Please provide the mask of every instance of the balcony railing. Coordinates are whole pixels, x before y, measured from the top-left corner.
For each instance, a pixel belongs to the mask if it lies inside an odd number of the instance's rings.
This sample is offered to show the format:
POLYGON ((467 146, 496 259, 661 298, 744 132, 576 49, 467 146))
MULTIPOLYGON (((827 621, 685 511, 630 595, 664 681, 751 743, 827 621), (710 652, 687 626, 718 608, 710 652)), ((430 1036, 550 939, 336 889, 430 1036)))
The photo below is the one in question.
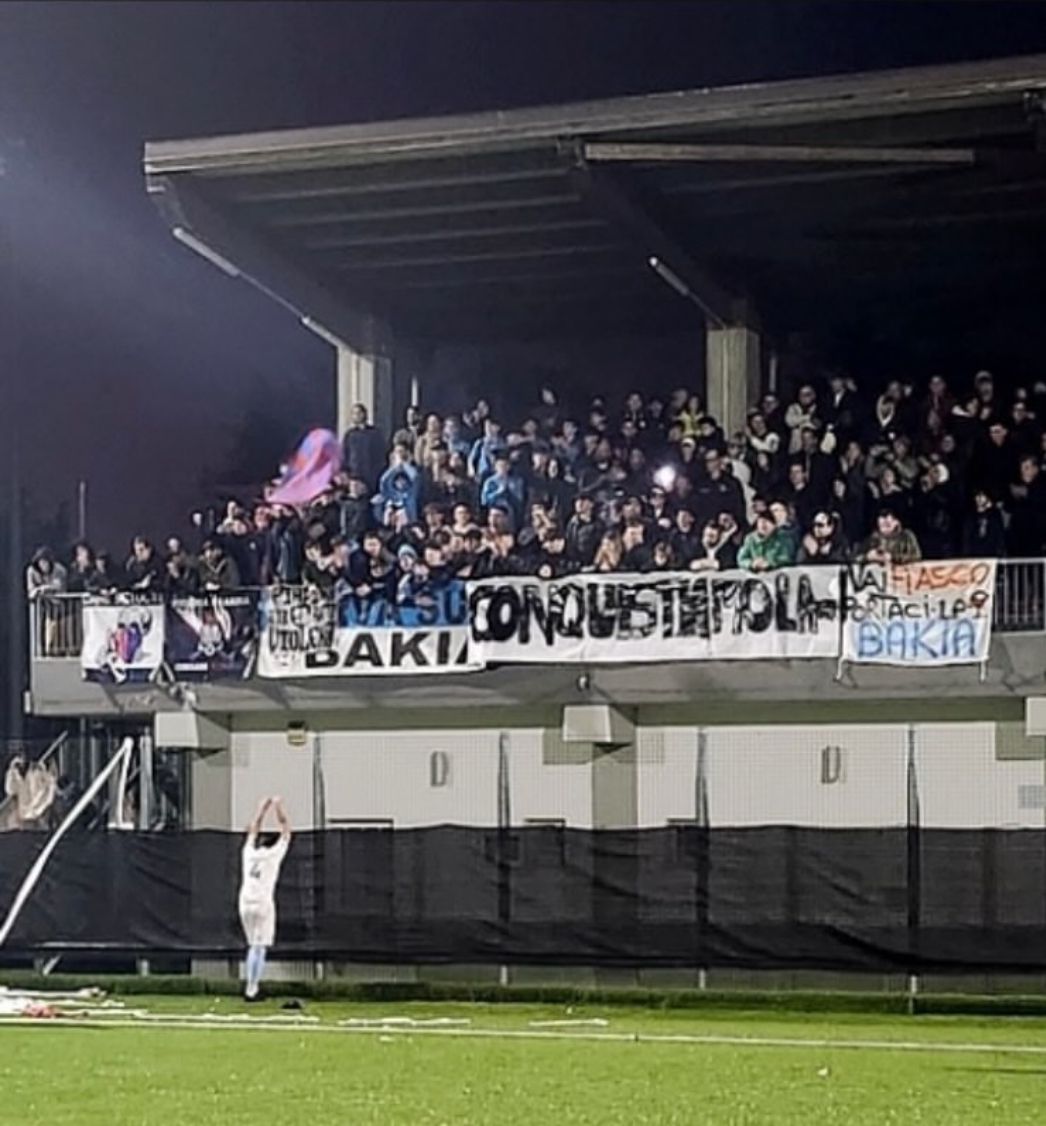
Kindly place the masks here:
MULTIPOLYGON (((999 633, 1046 633, 1046 559, 1011 559, 998 561, 993 629, 999 633)), ((83 595, 58 595, 39 599, 31 603, 31 656, 34 661, 79 659, 83 641, 83 595)))

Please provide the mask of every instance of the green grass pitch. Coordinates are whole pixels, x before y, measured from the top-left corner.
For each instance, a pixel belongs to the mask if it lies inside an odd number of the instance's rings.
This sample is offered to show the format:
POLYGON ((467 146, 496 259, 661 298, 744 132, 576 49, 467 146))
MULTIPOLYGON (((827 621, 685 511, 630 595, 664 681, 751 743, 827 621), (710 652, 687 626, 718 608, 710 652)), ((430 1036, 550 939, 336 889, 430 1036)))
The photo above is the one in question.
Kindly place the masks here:
MULTIPOLYGON (((973 1126, 1041 1122, 1046 1102, 1046 1019, 797 1014, 495 1004, 306 1002, 305 1013, 320 1018, 313 1027, 241 1030, 222 1027, 61 1027, 42 1022, 0 1025, 0 1125, 5 1126, 374 1126, 644 1126, 790 1126, 794 1124, 973 1126), (342 1031, 338 1020, 394 1017, 467 1019, 450 1030, 342 1031), (534 1021, 592 1021, 597 1023, 534 1028, 534 1021)), ((183 1018, 205 1013, 269 1015, 279 1012, 277 1001, 249 1007, 232 998, 126 997, 127 1006, 183 1018)))

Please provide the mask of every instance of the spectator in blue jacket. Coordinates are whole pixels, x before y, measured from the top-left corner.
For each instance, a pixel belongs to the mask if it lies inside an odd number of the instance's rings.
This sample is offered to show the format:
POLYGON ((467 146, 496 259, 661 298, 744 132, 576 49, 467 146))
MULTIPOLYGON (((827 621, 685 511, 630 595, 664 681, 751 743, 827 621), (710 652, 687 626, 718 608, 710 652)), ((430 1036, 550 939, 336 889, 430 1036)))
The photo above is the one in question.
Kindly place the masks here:
POLYGON ((469 454, 468 463, 469 472, 472 477, 482 482, 494 471, 494 458, 497 453, 507 449, 507 444, 501 433, 501 425, 497 420, 487 417, 484 421, 484 435, 475 441, 469 454))
POLYGON ((446 418, 443 425, 443 441, 450 454, 458 454, 467 459, 471 448, 471 444, 463 432, 460 418, 454 414, 446 418))
POLYGON ((493 473, 487 477, 482 486, 480 498, 482 507, 486 508, 501 507, 509 512, 513 530, 518 527, 523 513, 525 490, 523 479, 511 471, 511 463, 507 450, 502 450, 495 454, 493 473))
POLYGON ((378 492, 374 500, 375 519, 380 524, 388 506, 402 507, 410 524, 419 520, 421 481, 417 467, 411 462, 409 452, 402 446, 395 446, 390 456, 390 464, 380 478, 378 492))

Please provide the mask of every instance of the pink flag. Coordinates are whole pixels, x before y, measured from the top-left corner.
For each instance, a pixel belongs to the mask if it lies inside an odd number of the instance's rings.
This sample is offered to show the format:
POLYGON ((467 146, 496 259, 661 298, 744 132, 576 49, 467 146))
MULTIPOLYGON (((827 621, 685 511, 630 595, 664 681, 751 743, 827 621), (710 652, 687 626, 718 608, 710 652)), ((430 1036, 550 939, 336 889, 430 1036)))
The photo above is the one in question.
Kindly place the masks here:
POLYGON ((290 505, 304 505, 309 503, 329 488, 334 477, 340 470, 342 453, 340 444, 335 434, 329 430, 315 429, 306 435, 280 480, 269 492, 267 499, 272 503, 290 505))

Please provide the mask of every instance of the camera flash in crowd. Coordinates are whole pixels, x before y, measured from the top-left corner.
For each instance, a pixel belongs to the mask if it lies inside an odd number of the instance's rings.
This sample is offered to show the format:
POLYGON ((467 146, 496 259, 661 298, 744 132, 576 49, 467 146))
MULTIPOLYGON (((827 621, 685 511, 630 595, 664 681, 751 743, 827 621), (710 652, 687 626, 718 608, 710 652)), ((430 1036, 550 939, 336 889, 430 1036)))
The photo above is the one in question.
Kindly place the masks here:
POLYGON ((676 476, 676 470, 670 465, 665 465, 656 470, 654 474, 654 479, 655 483, 667 492, 672 489, 676 476))

